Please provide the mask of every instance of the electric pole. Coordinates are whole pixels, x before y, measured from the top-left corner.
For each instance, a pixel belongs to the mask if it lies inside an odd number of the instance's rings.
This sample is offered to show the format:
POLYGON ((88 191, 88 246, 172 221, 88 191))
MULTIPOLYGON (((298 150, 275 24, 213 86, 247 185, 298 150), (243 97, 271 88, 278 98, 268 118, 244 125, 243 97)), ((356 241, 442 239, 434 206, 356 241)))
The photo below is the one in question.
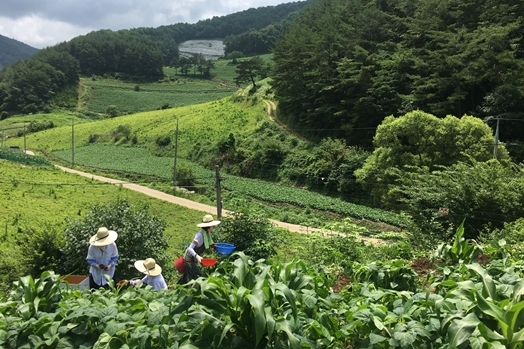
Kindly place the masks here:
POLYGON ((178 117, 177 120, 175 133, 175 137, 174 156, 174 161, 173 180, 173 189, 175 189, 176 185, 176 176, 177 158, 178 139, 178 117))
POLYGON ((26 123, 24 123, 24 153, 26 153, 26 123))
POLYGON ((493 158, 496 159, 498 158, 498 153, 499 135, 499 126, 500 118, 497 118, 497 122, 496 126, 495 137, 494 145, 493 158))
POLYGON ((217 220, 220 220, 222 216, 222 210, 221 191, 221 187, 220 182, 221 180, 219 172, 219 167, 220 166, 216 165, 216 182, 215 184, 216 188, 217 208, 217 220))
POLYGON ((74 146, 75 148, 74 139, 74 120, 72 120, 72 163, 73 167, 75 163, 74 154, 74 146))

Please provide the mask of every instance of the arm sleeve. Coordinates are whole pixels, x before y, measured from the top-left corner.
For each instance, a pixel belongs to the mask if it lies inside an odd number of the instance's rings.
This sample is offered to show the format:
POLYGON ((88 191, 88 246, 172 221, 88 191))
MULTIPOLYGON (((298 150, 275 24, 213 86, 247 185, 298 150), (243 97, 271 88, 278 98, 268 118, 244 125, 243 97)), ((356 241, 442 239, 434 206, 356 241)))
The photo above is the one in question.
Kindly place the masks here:
POLYGON ((87 259, 87 263, 91 266, 94 266, 98 264, 95 259, 87 259))
POLYGON ((117 262, 119 257, 118 252, 118 250, 116 245, 113 241, 114 249, 112 255, 110 259, 109 264, 115 266, 117 262))
POLYGON ((116 261, 117 262, 119 257, 117 256, 119 255, 111 257, 110 262, 110 264, 115 265, 116 265, 116 261))
POLYGON ((95 265, 99 264, 96 260, 96 258, 93 252, 91 244, 88 248, 88 251, 86 259, 88 264, 91 266, 95 266, 95 265))
POLYGON ((195 242, 193 241, 189 246, 187 250, 190 254, 191 256, 195 257, 196 255, 196 253, 194 249, 196 246, 195 242))
POLYGON ((191 256, 195 257, 197 254, 194 248, 197 247, 201 246, 203 243, 203 236, 201 232, 199 231, 195 236, 192 242, 187 249, 187 250, 191 256))

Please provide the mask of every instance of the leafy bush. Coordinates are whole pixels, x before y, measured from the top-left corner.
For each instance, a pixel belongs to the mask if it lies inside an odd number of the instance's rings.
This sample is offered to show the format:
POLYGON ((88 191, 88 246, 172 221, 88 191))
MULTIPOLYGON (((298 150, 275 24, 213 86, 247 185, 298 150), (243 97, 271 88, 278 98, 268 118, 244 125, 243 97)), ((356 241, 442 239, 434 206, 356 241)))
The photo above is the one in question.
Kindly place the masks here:
POLYGON ((467 238, 476 238, 485 227, 503 228, 503 219, 512 220, 524 216, 524 208, 521 203, 524 202, 524 168, 522 164, 509 167, 495 160, 490 160, 486 162, 479 162, 472 160, 468 162, 461 162, 433 171, 421 168, 412 172, 391 170, 389 175, 397 171, 396 194, 402 197, 403 209, 411 215, 414 221, 421 230, 426 233, 431 232, 438 233, 441 240, 446 240, 450 238, 455 230, 466 217, 467 238))
POLYGON ((115 143, 121 140, 128 140, 131 134, 132 130, 132 129, 131 125, 119 125, 117 128, 111 131, 111 135, 114 139, 115 143))
POLYGON ((16 240, 19 246, 24 246, 26 251, 25 255, 27 272, 33 275, 39 275, 47 270, 54 270, 61 261, 63 256, 62 248, 64 247, 65 241, 63 233, 52 226, 47 226, 40 230, 29 228, 23 230, 16 236, 16 240))
POLYGON ((88 268, 86 260, 87 251, 90 237, 95 234, 100 227, 106 227, 119 233, 116 242, 119 252, 119 260, 116 268, 115 279, 136 277, 136 271, 133 265, 134 261, 151 257, 155 259, 160 266, 168 265, 170 260, 166 254, 167 240, 164 236, 165 223, 157 217, 149 215, 147 206, 133 209, 126 200, 120 200, 106 205, 96 205, 79 220, 73 221, 68 219, 65 234, 66 245, 63 250, 64 256, 61 263, 57 267, 57 271, 64 274, 76 273, 87 274, 88 268))
POLYGON ((255 260, 262 258, 266 259, 276 254, 275 246, 276 236, 274 224, 269 221, 263 214, 264 213, 244 200, 238 200, 233 203, 233 213, 231 217, 224 217, 219 229, 217 230, 216 241, 231 243, 236 246, 236 251, 242 251, 255 260))
POLYGON ((164 147, 170 144, 171 142, 171 137, 168 135, 164 135, 162 136, 158 136, 156 139, 156 144, 159 146, 164 147))
POLYGON ((194 173, 193 168, 191 165, 184 163, 180 164, 177 164, 176 173, 176 184, 181 187, 193 187, 195 184, 195 177, 194 173))
POLYGON ((332 265, 345 267, 349 265, 354 261, 361 261, 364 255, 363 252, 364 244, 358 241, 354 236, 328 235, 325 236, 320 233, 312 233, 308 235, 307 244, 296 246, 288 246, 289 252, 298 258, 302 259, 313 265, 323 265, 328 266, 332 265))
POLYGON ((111 117, 115 117, 119 115, 120 112, 117 106, 115 105, 108 105, 106 109, 106 114, 107 114, 111 117))

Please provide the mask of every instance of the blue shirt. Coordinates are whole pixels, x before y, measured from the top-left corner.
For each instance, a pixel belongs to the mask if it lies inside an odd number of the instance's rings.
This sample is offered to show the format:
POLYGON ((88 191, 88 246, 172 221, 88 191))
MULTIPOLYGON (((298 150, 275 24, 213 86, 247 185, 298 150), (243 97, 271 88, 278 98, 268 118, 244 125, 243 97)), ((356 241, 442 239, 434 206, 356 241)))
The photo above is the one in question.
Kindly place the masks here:
POLYGON ((155 276, 146 275, 146 276, 142 278, 142 282, 145 284, 152 286, 155 290, 159 291, 163 289, 167 291, 168 287, 162 274, 160 274, 155 276))
POLYGON ((89 245, 88 252, 86 259, 90 266, 89 273, 93 276, 93 280, 99 285, 104 285, 107 283, 104 274, 106 274, 113 278, 115 272, 115 268, 118 258, 118 250, 116 245, 114 242, 105 246, 99 246, 89 245), (107 272, 94 266, 98 264, 104 264, 105 266, 109 266, 109 270, 107 272))

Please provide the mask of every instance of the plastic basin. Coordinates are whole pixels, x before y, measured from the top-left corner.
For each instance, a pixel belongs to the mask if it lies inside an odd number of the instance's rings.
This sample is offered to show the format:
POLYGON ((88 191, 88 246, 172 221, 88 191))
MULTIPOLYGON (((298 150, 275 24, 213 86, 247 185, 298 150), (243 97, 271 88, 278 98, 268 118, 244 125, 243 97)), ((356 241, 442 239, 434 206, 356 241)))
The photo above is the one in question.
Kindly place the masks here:
POLYGON ((235 250, 236 246, 232 244, 226 243, 215 243, 215 250, 220 254, 226 255, 230 254, 235 250))
POLYGON ((216 258, 204 258, 201 260, 201 264, 204 266, 214 266, 216 263, 216 258))

